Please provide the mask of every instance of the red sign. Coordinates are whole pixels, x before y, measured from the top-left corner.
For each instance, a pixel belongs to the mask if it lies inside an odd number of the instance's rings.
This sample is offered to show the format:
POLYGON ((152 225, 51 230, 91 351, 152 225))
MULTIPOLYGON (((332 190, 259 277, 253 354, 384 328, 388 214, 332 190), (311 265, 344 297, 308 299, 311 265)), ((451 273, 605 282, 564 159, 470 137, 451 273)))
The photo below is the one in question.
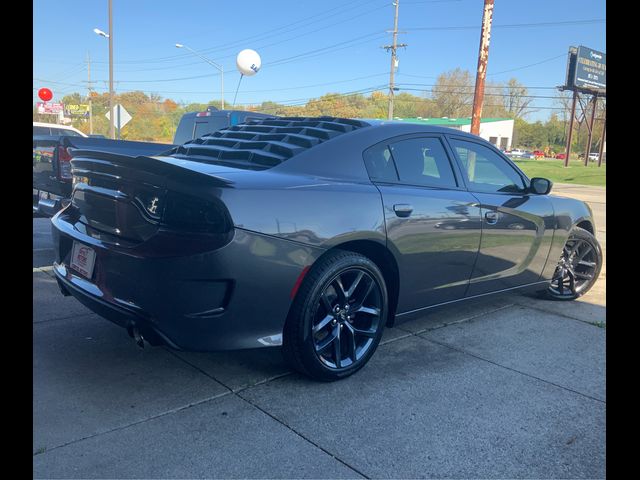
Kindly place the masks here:
POLYGON ((37 112, 40 114, 58 114, 64 110, 64 103, 58 103, 36 102, 37 112))
POLYGON ((43 88, 39 89, 38 94, 39 98, 45 102, 52 100, 53 96, 53 94, 51 90, 47 88, 43 88))

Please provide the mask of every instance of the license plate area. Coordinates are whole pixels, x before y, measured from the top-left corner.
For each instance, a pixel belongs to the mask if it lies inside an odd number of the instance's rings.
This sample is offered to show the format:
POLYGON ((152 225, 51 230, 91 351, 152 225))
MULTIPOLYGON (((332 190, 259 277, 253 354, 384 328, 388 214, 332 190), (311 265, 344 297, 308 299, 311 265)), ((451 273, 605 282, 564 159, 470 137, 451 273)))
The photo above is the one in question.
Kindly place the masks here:
POLYGON ((79 273, 84 277, 88 279, 92 277, 94 268, 96 255, 94 249, 74 240, 71 253, 70 268, 79 273))

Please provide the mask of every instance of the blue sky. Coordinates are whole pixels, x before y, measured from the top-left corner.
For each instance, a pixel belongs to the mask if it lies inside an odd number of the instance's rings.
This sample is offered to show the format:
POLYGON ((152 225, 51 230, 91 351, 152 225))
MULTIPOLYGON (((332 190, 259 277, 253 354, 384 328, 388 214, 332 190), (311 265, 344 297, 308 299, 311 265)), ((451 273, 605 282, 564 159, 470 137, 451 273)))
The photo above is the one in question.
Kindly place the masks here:
MULTIPOLYGON (((174 48, 175 43, 183 43, 225 67, 225 101, 231 103, 239 77, 235 64, 236 53, 245 48, 256 49, 263 60, 259 74, 243 79, 236 104, 257 103, 270 100, 293 104, 330 92, 351 92, 382 87, 388 82, 389 54, 380 46, 390 43, 394 8, 391 0, 208 0, 156 1, 146 0, 113 0, 114 22, 114 74, 116 91, 144 90, 182 102, 205 102, 220 95, 220 78, 217 70, 183 49, 174 48)), ((552 97, 556 92, 548 88, 563 84, 568 46, 583 45, 606 52, 605 24, 602 20, 606 16, 604 0, 496 0, 487 78, 493 81, 505 81, 513 76, 530 88, 529 94, 552 97), (586 21, 553 26, 548 23, 586 21)), ((108 40, 93 33, 93 27, 108 31, 107 0, 34 0, 33 102, 37 100, 36 89, 46 85, 54 91, 54 100, 74 91, 86 93, 86 55, 90 53, 92 78, 96 91, 108 91, 108 40)), ((475 75, 483 0, 400 0, 399 27, 399 42, 408 43, 407 49, 400 49, 397 82, 406 88, 430 90, 438 74, 457 67, 470 70, 475 75)), ((530 120, 545 119, 552 111, 553 99, 536 98, 533 103, 541 109, 529 116, 530 120)))

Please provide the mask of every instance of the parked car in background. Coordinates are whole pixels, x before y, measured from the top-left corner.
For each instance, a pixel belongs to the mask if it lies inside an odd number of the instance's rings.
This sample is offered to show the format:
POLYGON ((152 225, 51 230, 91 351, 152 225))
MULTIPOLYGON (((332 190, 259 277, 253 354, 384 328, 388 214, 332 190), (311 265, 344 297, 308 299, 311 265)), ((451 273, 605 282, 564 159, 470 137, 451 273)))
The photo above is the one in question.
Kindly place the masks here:
POLYGON ((564 153, 559 153, 554 156, 555 159, 559 159, 563 160, 566 159, 566 154, 564 153))
POLYGON ((588 159, 592 161, 597 161, 599 158, 599 153, 597 152, 592 152, 591 154, 590 152, 588 159))
POLYGON ((39 122, 33 122, 33 135, 58 135, 62 136, 87 137, 87 135, 75 128, 71 126, 47 123, 39 122))
POLYGON ((509 156, 514 157, 522 157, 526 152, 526 151, 519 149, 512 149, 508 154, 509 156))
POLYGON ((252 119, 274 118, 270 115, 248 111, 220 110, 210 106, 205 112, 190 112, 183 115, 176 130, 173 144, 169 144, 106 139, 103 135, 91 135, 90 137, 72 127, 59 125, 34 123, 33 150, 33 215, 51 217, 67 203, 72 191, 71 158, 71 149, 79 149, 115 153, 121 155, 135 156, 144 155, 156 155, 167 151, 176 146, 208 133, 252 119))
POLYGON ((56 256, 53 269, 63 295, 72 295, 89 308, 127 330, 137 343, 165 344, 172 348, 199 351, 280 347, 291 367, 318 380, 335 380, 352 374, 366 364, 378 346, 385 327, 437 306, 519 288, 540 291, 550 299, 573 300, 588 291, 596 280, 603 261, 591 210, 583 201, 549 195, 552 183, 544 178, 529 179, 509 158, 480 137, 448 128, 409 123, 324 117, 302 118, 292 117, 256 120, 220 129, 154 156, 76 149, 70 152, 74 187, 71 203, 51 219, 56 256))
POLYGON ((534 158, 538 159, 541 158, 545 158, 545 156, 546 156, 544 152, 540 150, 534 150, 533 152, 534 158))

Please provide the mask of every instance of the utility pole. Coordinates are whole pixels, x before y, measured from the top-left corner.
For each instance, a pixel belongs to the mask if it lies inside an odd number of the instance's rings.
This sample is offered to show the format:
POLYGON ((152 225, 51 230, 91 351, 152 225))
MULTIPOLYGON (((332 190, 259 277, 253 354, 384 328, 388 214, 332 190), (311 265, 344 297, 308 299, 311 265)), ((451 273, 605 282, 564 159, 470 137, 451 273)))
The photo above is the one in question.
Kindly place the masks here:
POLYGON ((112 9, 112 0, 108 0, 108 19, 109 27, 108 25, 109 59, 109 97, 110 119, 109 135, 111 139, 115 139, 115 127, 114 104, 113 77, 113 32, 112 9))
POLYGON ((390 73, 389 90, 388 121, 393 119, 395 85, 394 80, 395 69, 397 68, 397 47, 407 47, 406 43, 398 44, 397 45, 398 24, 399 0, 395 0, 393 4, 395 6, 395 10, 393 36, 393 41, 392 45, 386 45, 382 47, 391 52, 391 60, 390 73))
POLYGON ((87 82, 88 94, 89 116, 89 126, 90 134, 93 134, 93 128, 92 107, 92 95, 91 97, 92 89, 92 84, 90 72, 90 55, 87 51, 87 68, 88 78, 87 82))
POLYGON ((494 7, 494 0, 484 0, 484 6, 478 61, 472 116, 471 129, 471 134, 479 135, 480 131, 480 123, 482 111, 484 95, 484 89, 488 59, 491 27, 494 7))

